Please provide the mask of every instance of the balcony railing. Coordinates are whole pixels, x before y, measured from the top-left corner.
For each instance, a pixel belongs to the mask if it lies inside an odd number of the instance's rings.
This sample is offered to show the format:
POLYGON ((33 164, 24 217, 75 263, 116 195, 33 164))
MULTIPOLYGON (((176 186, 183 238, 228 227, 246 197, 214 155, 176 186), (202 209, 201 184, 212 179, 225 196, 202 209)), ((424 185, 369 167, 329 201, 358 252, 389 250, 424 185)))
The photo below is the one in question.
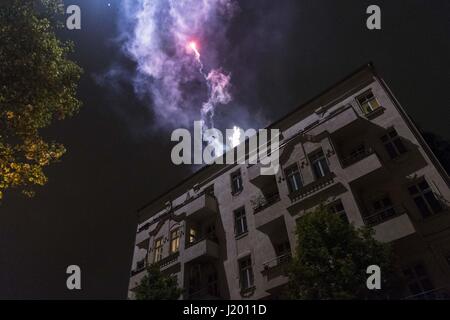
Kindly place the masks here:
POLYGON ((185 246, 186 249, 195 245, 205 240, 210 240, 218 244, 218 240, 217 236, 213 231, 212 233, 208 233, 191 242, 187 242, 185 246))
POLYGON ((157 262, 155 264, 161 268, 164 268, 176 262, 177 262, 179 255, 179 251, 173 253, 157 262))
POLYGON ((344 168, 349 166, 369 156, 374 153, 374 150, 371 148, 366 148, 362 150, 359 150, 351 155, 346 157, 342 160, 342 164, 344 168))
POLYGON ((335 175, 332 173, 320 178, 315 181, 304 186, 297 191, 290 194, 289 196, 291 200, 291 202, 295 202, 307 197, 321 190, 334 183, 334 179, 335 175))
POLYGON ((391 219, 400 215, 406 213, 406 209, 401 206, 389 206, 375 212, 367 216, 363 216, 364 223, 367 225, 372 226, 377 225, 391 219))
POLYGON ((275 258, 264 263, 263 264, 264 270, 268 270, 279 266, 285 264, 291 260, 292 258, 291 252, 287 252, 280 255, 275 258))
POLYGON ((271 206, 279 201, 280 201, 280 195, 277 193, 267 197, 263 197, 257 200, 257 202, 253 207, 254 212, 255 214, 271 206))
POLYGON ((409 296, 404 298, 406 300, 450 300, 450 289, 444 287, 442 288, 435 289, 418 294, 409 296))

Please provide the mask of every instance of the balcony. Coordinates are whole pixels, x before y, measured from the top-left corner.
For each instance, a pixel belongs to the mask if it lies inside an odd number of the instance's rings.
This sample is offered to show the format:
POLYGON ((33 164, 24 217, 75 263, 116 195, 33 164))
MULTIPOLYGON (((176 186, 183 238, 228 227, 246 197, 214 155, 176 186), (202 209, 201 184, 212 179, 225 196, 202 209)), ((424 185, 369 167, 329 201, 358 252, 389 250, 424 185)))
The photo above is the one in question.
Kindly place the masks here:
POLYGON ((163 271, 179 263, 179 252, 175 252, 155 263, 158 267, 159 266, 161 271, 163 271))
POLYGON ((145 230, 141 231, 136 234, 136 238, 135 241, 136 245, 139 245, 149 240, 149 234, 148 230, 145 230))
POLYGON ((249 165, 247 169, 249 181, 257 187, 261 189, 265 186, 269 184, 274 181, 274 175, 262 175, 261 172, 262 164, 260 163, 256 163, 258 164, 249 165))
POLYGON ((343 159, 342 163, 344 170, 342 177, 344 179, 348 182, 351 182, 361 178, 383 167, 379 158, 375 152, 371 149, 367 149, 359 153, 350 157, 343 159))
POLYGON ((324 119, 320 121, 316 124, 306 129, 309 129, 308 133, 313 135, 317 135, 325 131, 331 134, 338 130, 359 119, 360 118, 354 109, 350 106, 346 106, 341 109, 337 110, 324 119))
POLYGON ((288 278, 286 268, 289 264, 292 259, 291 252, 286 252, 269 261, 265 262, 263 265, 263 269, 262 273, 265 278, 265 290, 269 291, 273 289, 284 285, 288 282, 288 278))
POLYGON ((192 243, 186 244, 186 248, 184 252, 184 259, 183 259, 185 263, 196 260, 219 259, 219 246, 214 236, 209 235, 192 243))
POLYGON ((401 206, 395 206, 391 207, 385 208, 368 216, 364 216, 363 219, 365 224, 373 227, 375 231, 375 238, 380 241, 385 242, 391 242, 409 235, 415 233, 416 231, 406 210, 401 206))
POLYGON ((183 206, 180 210, 186 211, 186 217, 196 220, 202 220, 210 216, 218 213, 218 207, 216 198, 212 195, 204 193, 194 198, 189 200, 185 202, 183 206))
POLYGON ((256 202, 253 207, 254 213, 256 214, 261 211, 271 206, 279 201, 280 201, 280 195, 277 193, 271 195, 270 196, 258 198, 256 202))

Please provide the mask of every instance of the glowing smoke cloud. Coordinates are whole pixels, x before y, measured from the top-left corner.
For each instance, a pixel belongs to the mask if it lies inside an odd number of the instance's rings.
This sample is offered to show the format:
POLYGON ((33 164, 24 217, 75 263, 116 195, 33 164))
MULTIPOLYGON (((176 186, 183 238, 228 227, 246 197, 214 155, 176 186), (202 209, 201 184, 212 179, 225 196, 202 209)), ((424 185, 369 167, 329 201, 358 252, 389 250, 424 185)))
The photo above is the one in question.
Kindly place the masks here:
POLYGON ((134 86, 136 93, 142 97, 151 99, 153 110, 160 126, 170 125, 176 127, 191 125, 200 115, 206 127, 212 127, 215 110, 219 104, 228 104, 232 99, 230 92, 231 79, 229 74, 223 73, 221 69, 216 66, 205 72, 205 66, 201 59, 199 44, 205 41, 205 48, 210 52, 216 50, 214 42, 220 41, 224 34, 226 23, 232 16, 236 8, 235 0, 123 0, 122 32, 123 48, 126 54, 136 62, 137 70, 134 80, 134 86), (191 85, 197 83, 199 79, 207 86, 208 92, 206 100, 204 100, 205 91, 191 85), (207 39, 210 34, 218 35, 215 40, 207 39), (199 97, 203 97, 203 102, 199 102, 199 97))

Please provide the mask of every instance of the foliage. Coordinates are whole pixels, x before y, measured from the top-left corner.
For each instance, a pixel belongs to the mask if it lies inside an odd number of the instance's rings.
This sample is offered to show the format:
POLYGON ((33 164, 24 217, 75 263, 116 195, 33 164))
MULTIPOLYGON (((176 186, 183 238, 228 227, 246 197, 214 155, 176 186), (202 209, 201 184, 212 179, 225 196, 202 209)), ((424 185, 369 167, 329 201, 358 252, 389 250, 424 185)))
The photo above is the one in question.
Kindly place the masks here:
POLYGON ((56 18, 60 13, 60 0, 10 0, 0 3, 0 201, 5 190, 12 188, 20 189, 26 195, 33 196, 33 186, 43 185, 48 181, 43 169, 61 158, 66 150, 62 144, 45 140, 41 131, 57 120, 62 120, 77 113, 81 105, 76 96, 77 85, 82 71, 78 65, 67 58, 72 49, 72 44, 58 40, 55 33, 57 28, 56 18))
POLYGON ((363 228, 357 229, 337 215, 329 213, 323 205, 313 211, 300 218, 297 224, 297 247, 288 272, 290 281, 287 292, 288 297, 292 299, 356 299, 395 298, 401 283, 397 278, 390 246, 376 241, 373 237, 373 230, 369 228, 363 228), (371 275, 366 272, 368 265, 378 265, 381 269, 381 290, 368 290, 366 284, 367 278, 371 275))
POLYGON ((136 300, 175 300, 179 298, 182 292, 180 288, 178 288, 177 279, 171 276, 167 276, 161 273, 159 266, 155 264, 151 264, 147 269, 147 274, 144 276, 136 290, 136 300))

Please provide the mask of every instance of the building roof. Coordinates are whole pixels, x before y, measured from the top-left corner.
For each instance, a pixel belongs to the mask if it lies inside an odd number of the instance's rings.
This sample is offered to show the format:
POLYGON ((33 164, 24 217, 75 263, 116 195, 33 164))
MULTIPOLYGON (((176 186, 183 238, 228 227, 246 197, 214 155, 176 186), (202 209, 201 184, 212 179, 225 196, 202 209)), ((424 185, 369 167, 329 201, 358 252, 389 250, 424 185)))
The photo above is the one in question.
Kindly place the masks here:
MULTIPOLYGON (((266 129, 281 128, 287 128, 297 122, 299 116, 323 106, 336 102, 341 96, 343 90, 354 87, 361 83, 361 82, 370 78, 376 74, 374 66, 372 62, 368 62, 320 93, 311 98, 278 120, 269 125, 266 129)), ((139 208, 137 211, 140 222, 143 217, 147 218, 156 213, 165 207, 166 202, 178 197, 190 189, 197 183, 201 181, 207 180, 214 174, 225 169, 230 169, 233 165, 212 164, 204 166, 172 187, 150 201, 139 208), (150 216, 146 215, 151 212, 150 216)))

